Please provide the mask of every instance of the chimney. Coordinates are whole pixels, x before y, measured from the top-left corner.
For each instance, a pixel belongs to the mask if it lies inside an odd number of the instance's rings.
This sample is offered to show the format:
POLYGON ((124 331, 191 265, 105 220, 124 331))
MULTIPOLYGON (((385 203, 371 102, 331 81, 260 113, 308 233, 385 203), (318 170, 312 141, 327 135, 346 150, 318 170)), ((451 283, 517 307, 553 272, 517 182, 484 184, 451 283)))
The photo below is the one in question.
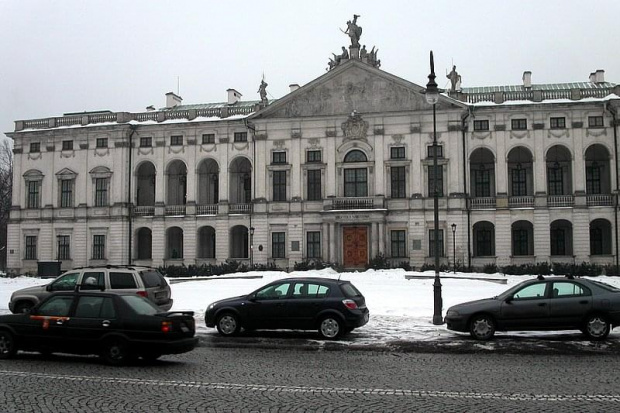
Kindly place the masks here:
POLYGON ((177 106, 181 104, 182 102, 182 98, 172 92, 168 92, 167 94, 166 92, 166 108, 172 108, 177 106))
POLYGON ((591 72, 589 76, 589 80, 591 83, 595 83, 596 81, 596 74, 595 72, 591 72))
POLYGON ((604 70, 600 69, 597 69, 595 73, 595 82, 597 83, 601 83, 605 82, 604 77, 604 70))
POLYGON ((531 80, 532 72, 530 71, 525 71, 522 78, 523 80, 523 87, 526 88, 531 88, 532 86, 531 80))
POLYGON ((290 88, 290 92, 293 92, 300 88, 301 87, 297 84, 290 84, 289 87, 290 88))
POLYGON ((228 94, 228 104, 231 105, 232 105, 238 102, 242 96, 243 95, 234 89, 229 89, 227 90, 228 94))

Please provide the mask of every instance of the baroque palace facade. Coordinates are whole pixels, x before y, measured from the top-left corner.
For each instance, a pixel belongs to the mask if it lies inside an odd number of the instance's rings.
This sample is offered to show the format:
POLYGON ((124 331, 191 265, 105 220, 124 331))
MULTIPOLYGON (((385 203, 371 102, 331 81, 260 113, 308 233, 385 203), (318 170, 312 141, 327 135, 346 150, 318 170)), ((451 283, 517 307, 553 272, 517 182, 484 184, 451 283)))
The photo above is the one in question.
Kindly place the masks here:
POLYGON ((14 140, 14 188, 8 235, 8 269, 17 272, 37 271, 37 261, 62 261, 62 268, 101 264, 186 265, 238 260, 253 264, 274 263, 283 269, 305 260, 336 262, 348 268, 362 268, 374 257, 382 253, 396 264, 407 262, 416 267, 434 262, 433 237, 439 236, 441 262, 474 266, 553 262, 618 264, 618 121, 620 86, 605 81, 603 70, 590 75, 589 81, 559 84, 532 84, 529 71, 518 86, 462 88, 453 68, 452 89, 440 95, 436 108, 439 210, 439 233, 434 233, 433 112, 420 86, 381 70, 378 59, 353 43, 346 54, 330 61, 330 71, 302 87, 292 84, 290 93, 276 101, 267 101, 263 83, 260 101, 242 102, 240 93, 230 88, 226 103, 184 105, 178 95, 168 92, 166 108, 136 113, 103 111, 66 114, 61 117, 16 121, 15 131, 6 134, 14 140))

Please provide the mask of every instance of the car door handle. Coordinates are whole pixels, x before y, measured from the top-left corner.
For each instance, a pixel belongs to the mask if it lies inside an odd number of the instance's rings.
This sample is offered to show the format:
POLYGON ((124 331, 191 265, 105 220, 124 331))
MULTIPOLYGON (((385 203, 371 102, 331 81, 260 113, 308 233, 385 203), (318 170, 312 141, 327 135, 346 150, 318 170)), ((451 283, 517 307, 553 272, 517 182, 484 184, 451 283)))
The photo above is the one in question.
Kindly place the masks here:
POLYGON ((62 319, 57 319, 56 322, 57 325, 62 325, 64 324, 64 320, 62 319))
POLYGON ((105 320, 102 322, 102 326, 105 327, 110 327, 110 322, 109 320, 105 320))

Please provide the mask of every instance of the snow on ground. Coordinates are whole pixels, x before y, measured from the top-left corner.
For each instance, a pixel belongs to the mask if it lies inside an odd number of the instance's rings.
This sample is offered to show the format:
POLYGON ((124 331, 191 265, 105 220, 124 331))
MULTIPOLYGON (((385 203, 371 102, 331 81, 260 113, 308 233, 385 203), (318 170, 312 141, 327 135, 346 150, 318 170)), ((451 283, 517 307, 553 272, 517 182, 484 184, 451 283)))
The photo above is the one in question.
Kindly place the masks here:
MULTIPOLYGON (((366 326, 355 330, 346 341, 357 344, 374 344, 396 341, 432 340, 453 337, 457 334, 448 330, 444 325, 438 326, 432 325, 433 307, 433 272, 406 272, 402 269, 339 273, 329 269, 317 271, 293 272, 254 272, 231 274, 217 277, 170 279, 174 303, 173 310, 194 310, 199 334, 216 334, 214 329, 208 329, 204 324, 204 312, 210 303, 224 298, 247 294, 272 281, 286 277, 313 276, 350 280, 364 295, 370 312, 370 321, 366 326), (429 278, 406 279, 406 276, 423 277, 429 278)), ((495 296, 516 284, 534 276, 516 276, 497 274, 463 273, 441 273, 443 305, 443 316, 449 307, 462 302, 495 296), (505 280, 506 284, 491 282, 498 279, 505 280)), ((49 280, 26 277, 0 278, 0 314, 9 312, 8 305, 12 292, 23 287, 46 284, 49 280)), ((620 287, 620 277, 598 277, 595 279, 620 287)), ((515 333, 520 336, 534 335, 539 336, 550 333, 527 333, 515 333)), ((620 337, 620 328, 611 333, 614 337, 620 337)), ((576 340, 581 339, 577 333, 576 340)))

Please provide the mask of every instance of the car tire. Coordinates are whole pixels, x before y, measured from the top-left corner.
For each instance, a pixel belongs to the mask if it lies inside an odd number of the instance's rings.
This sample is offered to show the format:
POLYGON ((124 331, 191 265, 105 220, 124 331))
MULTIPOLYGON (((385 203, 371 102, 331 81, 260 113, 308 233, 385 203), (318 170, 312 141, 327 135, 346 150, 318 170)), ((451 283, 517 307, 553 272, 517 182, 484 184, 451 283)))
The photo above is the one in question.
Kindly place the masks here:
POLYGON ((119 338, 110 338, 104 342, 103 347, 101 354, 102 359, 108 364, 116 366, 123 365, 127 363, 131 358, 130 350, 129 345, 125 339, 119 338))
POLYGON ((29 313, 32 309, 34 306, 34 304, 28 301, 18 303, 15 307, 15 309, 14 313, 16 314, 20 314, 29 313))
POLYGON ((343 332, 343 328, 342 323, 337 317, 333 316, 327 316, 320 319, 318 331, 320 336, 325 339, 332 340, 338 338, 343 332))
POLYGON ((481 340, 487 340, 491 339, 494 335, 496 330, 495 320, 489 315, 485 314, 480 314, 473 317, 470 322, 469 326, 470 334, 474 339, 481 340))
POLYGON ((610 324, 608 320, 604 315, 600 314, 593 314, 586 317, 582 331, 589 339, 594 340, 604 340, 609 334, 611 329, 610 324))
POLYGON ((233 313, 229 312, 225 312, 217 317, 216 326, 218 331, 220 335, 225 336, 234 336, 238 334, 241 328, 238 316, 233 313))
POLYGON ((0 330, 0 359, 7 359, 11 358, 15 355, 17 351, 17 347, 14 335, 10 331, 4 330, 0 330))

